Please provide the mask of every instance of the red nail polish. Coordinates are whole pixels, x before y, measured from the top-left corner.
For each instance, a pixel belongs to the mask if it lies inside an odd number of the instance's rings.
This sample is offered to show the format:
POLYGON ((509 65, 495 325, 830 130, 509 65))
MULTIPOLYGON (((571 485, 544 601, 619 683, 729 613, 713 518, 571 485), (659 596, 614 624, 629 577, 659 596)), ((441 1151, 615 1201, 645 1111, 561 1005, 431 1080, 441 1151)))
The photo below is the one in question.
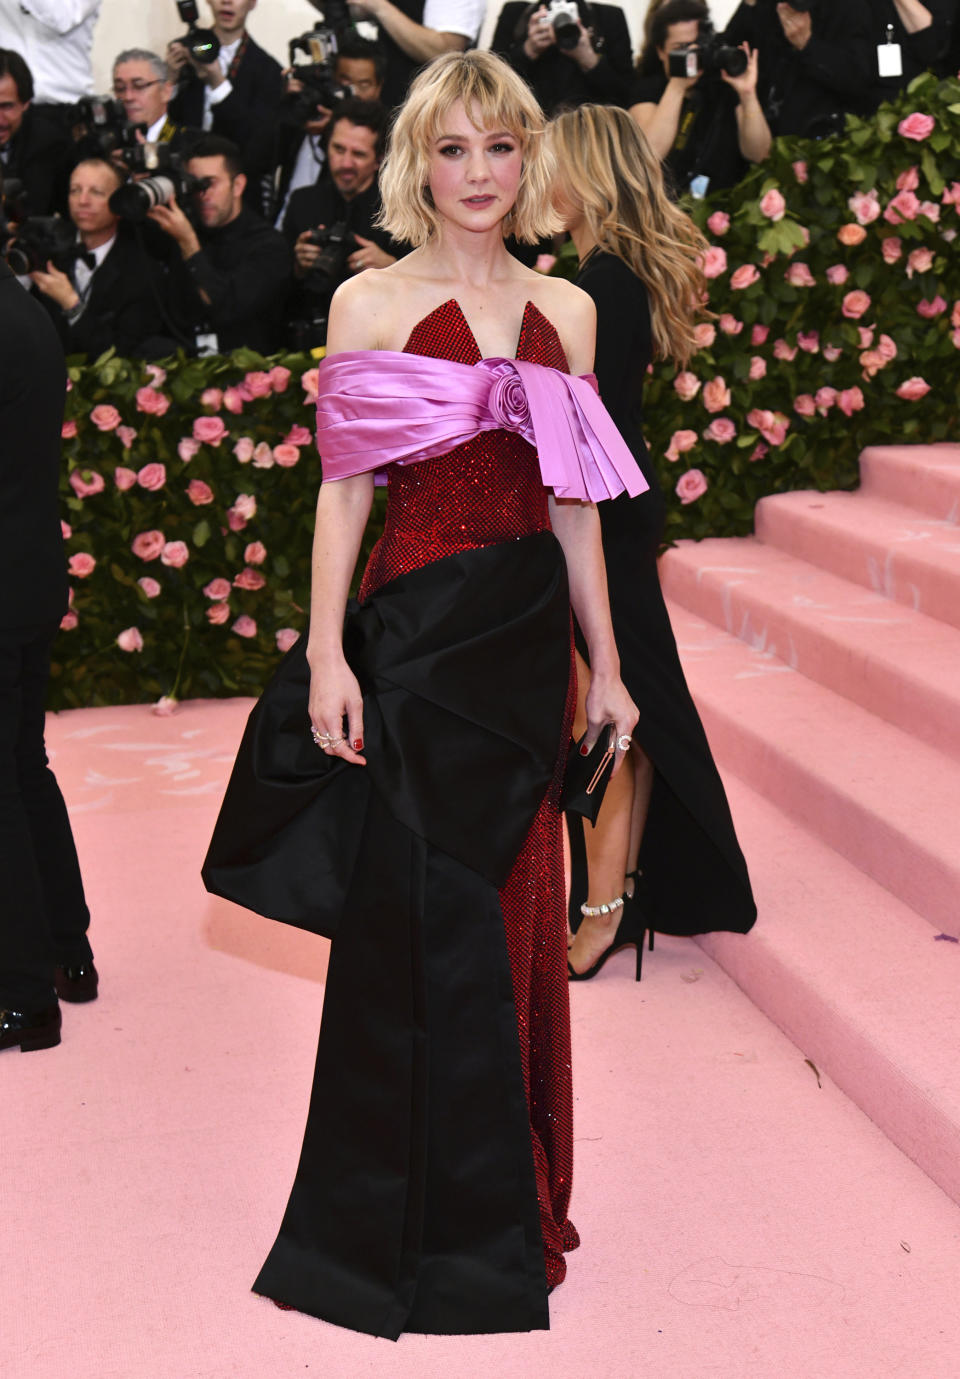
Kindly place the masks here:
POLYGON ((361 751, 363 748, 363 742, 362 738, 354 739, 353 745, 354 751, 361 751))
POLYGON ((580 754, 585 757, 589 755, 589 750, 584 742, 580 747, 580 754))

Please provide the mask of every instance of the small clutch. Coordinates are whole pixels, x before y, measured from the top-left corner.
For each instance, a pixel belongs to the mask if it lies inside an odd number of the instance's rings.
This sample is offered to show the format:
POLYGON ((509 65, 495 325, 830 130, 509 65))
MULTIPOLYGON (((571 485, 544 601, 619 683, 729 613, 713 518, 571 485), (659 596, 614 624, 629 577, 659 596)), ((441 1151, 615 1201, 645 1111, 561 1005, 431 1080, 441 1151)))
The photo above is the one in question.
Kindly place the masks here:
POLYGON ((561 802, 561 811, 578 813, 595 825, 612 769, 616 749, 613 725, 605 725, 588 757, 581 755, 580 749, 586 735, 577 742, 572 743, 567 760, 561 802))

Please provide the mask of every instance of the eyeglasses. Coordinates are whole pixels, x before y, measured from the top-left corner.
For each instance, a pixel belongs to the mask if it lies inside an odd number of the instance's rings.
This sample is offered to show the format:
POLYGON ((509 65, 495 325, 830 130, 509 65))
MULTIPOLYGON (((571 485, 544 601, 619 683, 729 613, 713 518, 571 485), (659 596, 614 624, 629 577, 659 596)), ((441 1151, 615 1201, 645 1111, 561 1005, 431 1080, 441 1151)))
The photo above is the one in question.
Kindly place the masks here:
POLYGON ((160 79, 156 79, 151 81, 135 80, 128 83, 118 82, 114 83, 112 89, 114 95, 118 97, 123 97, 127 92, 140 93, 160 83, 160 79))

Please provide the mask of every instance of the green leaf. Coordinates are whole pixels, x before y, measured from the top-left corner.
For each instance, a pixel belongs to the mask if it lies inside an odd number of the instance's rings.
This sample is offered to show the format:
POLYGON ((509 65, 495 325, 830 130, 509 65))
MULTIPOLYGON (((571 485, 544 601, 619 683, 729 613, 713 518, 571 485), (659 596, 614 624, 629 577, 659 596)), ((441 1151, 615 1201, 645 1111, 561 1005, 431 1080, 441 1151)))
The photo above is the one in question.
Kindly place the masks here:
POLYGON ((193 544, 199 549, 205 546, 210 537, 211 531, 209 523, 206 519, 202 519, 194 525, 192 536, 193 544))

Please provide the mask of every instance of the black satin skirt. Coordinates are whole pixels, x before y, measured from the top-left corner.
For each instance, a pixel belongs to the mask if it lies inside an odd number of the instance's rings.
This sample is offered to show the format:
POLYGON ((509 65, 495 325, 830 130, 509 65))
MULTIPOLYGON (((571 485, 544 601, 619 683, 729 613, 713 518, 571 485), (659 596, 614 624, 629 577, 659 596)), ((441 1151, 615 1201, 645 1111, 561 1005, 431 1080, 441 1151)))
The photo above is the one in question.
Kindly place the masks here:
POLYGON ((311 1103, 300 1163, 280 1232, 254 1289, 322 1319, 391 1339, 405 1331, 458 1334, 539 1329, 549 1326, 542 1237, 510 968, 498 894, 550 784, 563 741, 569 673, 569 599, 562 553, 552 533, 545 532, 443 559, 387 583, 346 620, 344 651, 363 688, 366 768, 349 766, 318 751, 308 732, 305 638, 290 652, 250 718, 202 874, 208 889, 261 913, 333 937, 311 1103))

